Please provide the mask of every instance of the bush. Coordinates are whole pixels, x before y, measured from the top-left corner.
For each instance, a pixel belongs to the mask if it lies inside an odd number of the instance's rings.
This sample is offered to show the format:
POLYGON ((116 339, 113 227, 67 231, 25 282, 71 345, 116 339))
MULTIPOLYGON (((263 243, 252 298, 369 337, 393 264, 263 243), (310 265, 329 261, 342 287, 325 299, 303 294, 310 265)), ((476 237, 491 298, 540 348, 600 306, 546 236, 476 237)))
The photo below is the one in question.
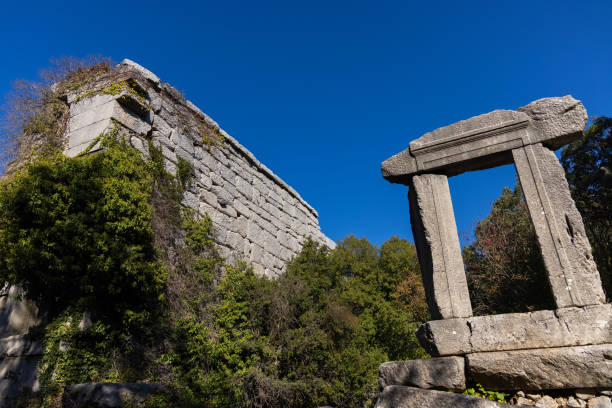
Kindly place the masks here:
POLYGON ((95 311, 103 316, 120 316, 125 323, 143 318, 161 298, 165 282, 164 270, 157 261, 151 224, 152 209, 148 201, 152 186, 147 163, 136 151, 126 144, 110 137, 103 141, 107 150, 100 154, 79 158, 68 158, 58 154, 39 160, 1 185, 0 192, 0 280, 24 286, 28 297, 36 300, 53 315, 71 305, 95 311))
MULTIPOLYGON (((311 241, 305 244, 301 253, 287 267, 287 272, 274 281, 257 276, 243 264, 225 268, 224 276, 217 284, 210 285, 210 279, 201 280, 208 294, 204 305, 177 322, 172 349, 168 357, 177 375, 169 392, 151 401, 150 406, 185 404, 191 406, 283 407, 290 406, 312 407, 326 405, 347 407, 372 404, 377 388, 377 366, 388 359, 406 359, 426 357, 413 335, 418 323, 415 318, 427 319, 425 302, 416 263, 414 247, 405 241, 393 238, 379 249, 364 240, 349 237, 332 251, 311 241)), ((209 276, 209 266, 201 270, 201 276, 209 276)))

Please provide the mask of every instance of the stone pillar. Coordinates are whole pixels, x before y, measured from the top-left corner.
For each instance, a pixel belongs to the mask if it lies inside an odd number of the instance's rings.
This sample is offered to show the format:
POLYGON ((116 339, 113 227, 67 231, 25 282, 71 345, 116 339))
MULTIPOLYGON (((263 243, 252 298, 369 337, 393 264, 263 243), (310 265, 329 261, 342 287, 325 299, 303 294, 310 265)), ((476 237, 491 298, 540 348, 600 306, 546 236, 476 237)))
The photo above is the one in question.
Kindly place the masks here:
POLYGON ((447 177, 444 175, 427 174, 413 176, 410 183, 409 198, 411 223, 430 312, 433 319, 447 319, 457 317, 468 317, 472 315, 472 311, 456 226, 447 177))
POLYGON ((570 194, 569 188, 564 171, 553 151, 539 143, 512 150, 515 165, 543 257, 555 301, 558 308, 605 303, 605 299, 598 271, 593 259, 591 249, 581 217, 570 194))

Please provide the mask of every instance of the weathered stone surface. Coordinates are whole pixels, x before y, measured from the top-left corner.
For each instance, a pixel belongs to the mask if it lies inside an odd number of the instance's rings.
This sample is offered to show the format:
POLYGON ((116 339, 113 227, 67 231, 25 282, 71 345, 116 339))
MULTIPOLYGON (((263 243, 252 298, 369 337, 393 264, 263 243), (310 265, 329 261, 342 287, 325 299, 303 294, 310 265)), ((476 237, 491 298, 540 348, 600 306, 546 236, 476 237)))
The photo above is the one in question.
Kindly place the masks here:
POLYGON ((383 391, 379 397, 377 402, 374 408, 507 408, 512 406, 495 402, 485 399, 448 392, 421 389, 404 386, 388 386, 383 391))
POLYGON ((598 271, 592 256, 591 249, 581 217, 570 194, 564 171, 553 151, 539 144, 513 150, 515 164, 546 267, 553 295, 558 307, 576 306, 603 303, 605 299, 598 271))
POLYGON ((131 60, 125 58, 120 64, 120 66, 130 69, 135 71, 149 81, 158 88, 161 83, 160 79, 154 74, 152 72, 131 60))
POLYGON ((558 389, 582 387, 610 387, 612 383, 612 344, 539 349, 467 354, 468 375, 470 380, 480 384, 489 389, 508 389, 535 390, 558 389))
POLYGON ((3 338, 0 339, 0 358, 11 357, 17 357, 39 355, 43 355, 43 348, 40 342, 31 340, 27 335, 23 334, 24 335, 15 335, 3 338))
MULTIPOLYGON (((329 247, 334 247, 335 243, 325 236, 319 228, 317 212, 293 189, 277 176, 231 136, 222 130, 217 123, 184 98, 179 91, 167 84, 163 84, 154 74, 130 60, 124 60, 117 68, 145 90, 145 101, 126 92, 115 95, 98 94, 78 100, 78 95, 69 95, 70 114, 65 154, 74 157, 91 148, 88 152, 98 151, 101 147, 99 142, 94 144, 99 135, 119 123, 133 145, 144 154, 148 154, 148 140, 161 149, 167 171, 175 176, 180 158, 193 165, 194 178, 183 198, 183 204, 203 213, 208 212, 213 221, 213 230, 218 231, 217 242, 229 252, 243 253, 248 245, 226 231, 245 222, 236 222, 240 216, 275 237, 258 243, 263 252, 257 257, 255 270, 275 275, 282 273, 284 266, 280 259, 288 259, 299 251, 302 243, 308 236, 329 247), (203 143, 200 131, 203 126, 223 137, 225 142, 219 146, 209 146, 203 143), (291 244, 274 242, 279 231, 295 224, 291 244), (202 194, 202 186, 207 193, 202 194)), ((245 237, 248 231, 234 231, 245 237)), ((260 237, 248 236, 255 242, 260 237)))
POLYGON ((6 286, 0 292, 0 338, 27 333, 28 329, 39 323, 38 314, 38 308, 34 302, 23 298, 23 290, 16 285, 6 286))
POLYGON ((612 408, 612 402, 610 398, 611 397, 603 396, 599 396, 588 401, 588 408, 612 408))
POLYGON ((128 401, 134 403, 139 404, 143 402, 151 395, 164 388, 160 385, 156 384, 130 383, 119 384, 113 383, 101 383, 99 384, 81 384, 65 386, 62 401, 62 407, 67 408, 93 407, 100 408, 110 408, 121 407, 124 401, 128 401))
POLYGON ((612 304, 573 307, 554 310, 472 317, 465 319, 452 319, 427 322, 418 329, 417 336, 422 345, 433 355, 459 355, 473 352, 527 349, 612 343, 612 304))
POLYGON ((22 357, 8 357, 0 360, 0 406, 12 406, 12 399, 30 392, 37 392, 39 389, 39 384, 37 366, 39 357, 35 356, 26 356, 22 357))
POLYGON ((471 344, 471 335, 466 318, 455 318, 453 319, 437 320, 427 322, 419 327, 416 333, 417 338, 422 346, 433 356, 463 355, 472 351, 471 344))
POLYGON ((536 143, 542 143, 555 148, 579 138, 586 121, 586 111, 580 102, 568 95, 564 97, 546 98, 535 101, 515 111, 509 110, 498 110, 455 123, 432 131, 411 142, 409 148, 382 162, 383 177, 392 182, 408 184, 411 175, 425 173, 440 173, 450 176, 472 170, 484 169, 512 162, 511 150, 520 147, 536 143))
POLYGON ((588 119, 587 113, 581 102, 569 95, 562 97, 550 97, 537 100, 527 105, 517 109, 517 111, 525 113, 530 117, 532 126, 538 131, 531 131, 531 143, 541 143, 555 150, 581 137, 588 119))
POLYGON ((460 357, 443 357, 441 358, 419 359, 407 361, 399 361, 385 362, 379 366, 379 383, 382 388, 392 385, 412 386, 425 389, 464 390, 466 385, 465 378, 465 365, 464 358, 460 357))
POLYGON ((472 312, 467 285, 448 184, 446 176, 440 175, 427 174, 413 177, 411 182, 409 196, 411 224, 419 258, 419 262, 424 283, 430 312, 433 319, 444 319, 471 316, 472 312))
POLYGON ((551 397, 549 396, 545 396, 540 399, 539 399, 535 405, 536 407, 541 408, 559 408, 559 404, 551 397))

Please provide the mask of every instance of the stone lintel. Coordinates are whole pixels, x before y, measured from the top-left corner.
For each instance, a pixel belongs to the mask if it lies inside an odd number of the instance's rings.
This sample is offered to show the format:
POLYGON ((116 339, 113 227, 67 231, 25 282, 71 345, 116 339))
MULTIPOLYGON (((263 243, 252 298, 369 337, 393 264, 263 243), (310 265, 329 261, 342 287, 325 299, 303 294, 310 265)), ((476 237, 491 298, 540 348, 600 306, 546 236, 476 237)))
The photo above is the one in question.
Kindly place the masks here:
POLYGON ((382 389, 390 385, 396 385, 413 386, 425 389, 464 390, 466 386, 465 373, 465 361, 463 357, 452 356, 424 359, 418 359, 407 361, 397 361, 385 362, 379 366, 379 382, 382 389))
POLYGON ((428 390, 404 386, 393 385, 384 388, 377 401, 375 408, 492 408, 527 407, 520 405, 508 405, 499 403, 486 399, 461 394, 442 391, 428 390))
POLYGON ((577 346, 612 343, 612 303, 582 307, 572 307, 554 310, 545 310, 526 313, 516 313, 441 320, 427 322, 418 329, 417 336, 422 346, 435 356, 460 355, 477 352, 483 352, 577 346))
POLYGON ((595 388, 612 386, 612 344, 539 349, 477 353, 466 355, 467 362, 468 376, 471 381, 482 384, 486 389, 501 390, 538 390, 580 388, 595 388))
POLYGON ((447 177, 443 175, 426 174, 413 177, 410 187, 409 196, 410 213, 411 223, 430 312, 433 319, 446 319, 456 317, 467 317, 472 315, 472 311, 453 210, 447 177))
POLYGON ((557 307, 579 306, 604 303, 605 297, 596 265, 593 259, 591 249, 581 217, 570 194, 564 170, 553 151, 539 144, 513 149, 515 165, 543 257, 552 291, 557 307))
POLYGON ((408 148, 383 162, 381 167, 384 178, 393 183, 409 184, 411 175, 425 173, 440 173, 450 176, 473 170, 479 170, 511 163, 513 158, 510 150, 538 142, 556 148, 579 138, 588 118, 585 109, 579 101, 568 95, 564 97, 546 98, 535 101, 515 111, 509 110, 498 110, 455 123, 432 131, 411 142, 408 148))

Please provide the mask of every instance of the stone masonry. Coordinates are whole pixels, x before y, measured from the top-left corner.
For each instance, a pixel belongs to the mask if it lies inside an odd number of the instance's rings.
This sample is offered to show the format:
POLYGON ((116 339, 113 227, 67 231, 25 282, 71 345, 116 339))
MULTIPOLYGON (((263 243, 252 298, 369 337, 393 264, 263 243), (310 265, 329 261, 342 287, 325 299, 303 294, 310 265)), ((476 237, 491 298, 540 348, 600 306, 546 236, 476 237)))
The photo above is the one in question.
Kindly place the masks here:
POLYGON ((168 84, 162 83, 156 75, 130 60, 124 60, 117 68, 117 72, 112 81, 103 80, 69 97, 70 111, 65 154, 74 157, 85 152, 90 153, 100 149, 99 135, 119 126, 130 134, 130 143, 145 154, 149 154, 148 141, 161 150, 167 170, 175 175, 181 158, 194 168, 193 178, 184 195, 183 204, 202 215, 207 214, 212 218, 215 236, 221 255, 225 257, 239 257, 251 263, 258 274, 273 277, 282 273, 286 262, 299 252, 302 242, 308 237, 330 247, 336 245, 321 232, 316 211, 301 198, 299 194, 254 157, 249 151, 223 130, 215 122, 168 84))
MULTIPOLYGON (((489 390, 550 390, 573 389, 608 390, 612 388, 612 304, 607 303, 582 220, 571 195, 564 171, 553 150, 581 137, 587 118, 586 111, 580 102, 570 96, 537 100, 515 111, 498 110, 434 130, 411 142, 408 148, 382 163, 382 176, 391 182, 409 186, 410 217, 432 320, 421 326, 417 332, 420 343, 436 358, 401 362, 390 362, 381 364, 379 378, 383 390, 377 406, 426 408, 442 405, 441 395, 424 389, 458 389, 463 384, 481 384, 489 390), (473 317, 457 233, 447 178, 468 171, 484 169, 514 162, 534 227, 556 306, 555 310, 473 317)), ((450 406, 475 406, 471 399, 443 397, 450 406)), ((516 402, 534 406, 533 401, 519 396, 516 402)), ((610 405, 609 396, 596 397, 610 405)))

